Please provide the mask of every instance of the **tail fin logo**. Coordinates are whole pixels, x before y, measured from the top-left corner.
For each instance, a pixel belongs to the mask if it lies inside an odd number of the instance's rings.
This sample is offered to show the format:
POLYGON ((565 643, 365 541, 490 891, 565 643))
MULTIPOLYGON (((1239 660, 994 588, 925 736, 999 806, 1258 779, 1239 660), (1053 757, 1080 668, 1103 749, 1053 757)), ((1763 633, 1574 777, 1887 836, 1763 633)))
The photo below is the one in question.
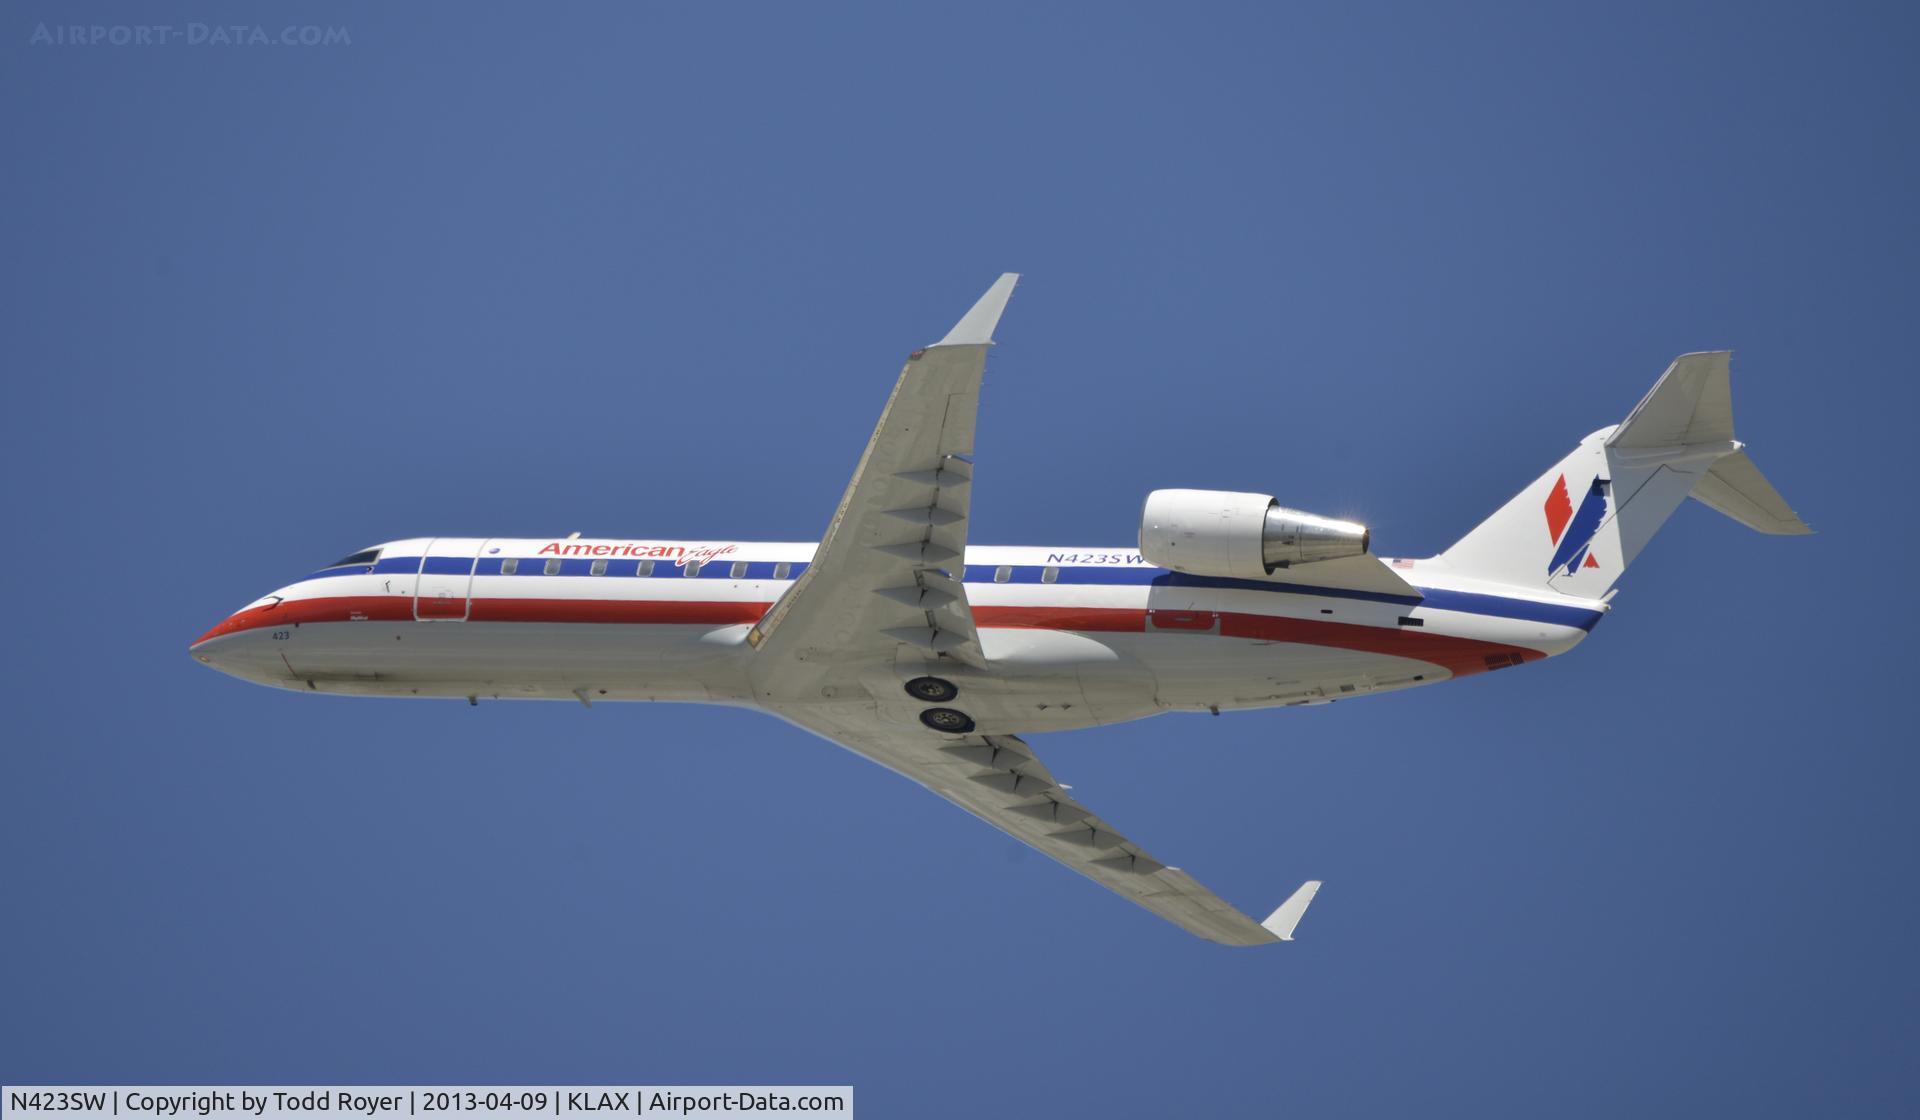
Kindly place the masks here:
POLYGON ((1570 574, 1582 568, 1598 568, 1599 564, 1588 550, 1592 540, 1605 518, 1610 481, 1597 477, 1593 479, 1576 512, 1572 504, 1564 473, 1557 480, 1544 505, 1544 513, 1551 540, 1558 547, 1548 567, 1549 578, 1562 574, 1570 574))

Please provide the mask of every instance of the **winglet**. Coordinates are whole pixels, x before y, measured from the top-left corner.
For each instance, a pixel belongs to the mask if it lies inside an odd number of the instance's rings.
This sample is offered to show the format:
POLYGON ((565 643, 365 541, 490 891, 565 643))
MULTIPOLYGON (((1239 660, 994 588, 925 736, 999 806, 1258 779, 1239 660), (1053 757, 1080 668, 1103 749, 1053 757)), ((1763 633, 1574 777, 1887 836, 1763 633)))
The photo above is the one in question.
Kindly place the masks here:
POLYGON ((991 345, 993 333, 1020 275, 1014 273, 1004 273, 936 346, 991 345))
POLYGON ((1261 924, 1281 941, 1291 941, 1293 932, 1321 886, 1322 881, 1306 881, 1261 924))

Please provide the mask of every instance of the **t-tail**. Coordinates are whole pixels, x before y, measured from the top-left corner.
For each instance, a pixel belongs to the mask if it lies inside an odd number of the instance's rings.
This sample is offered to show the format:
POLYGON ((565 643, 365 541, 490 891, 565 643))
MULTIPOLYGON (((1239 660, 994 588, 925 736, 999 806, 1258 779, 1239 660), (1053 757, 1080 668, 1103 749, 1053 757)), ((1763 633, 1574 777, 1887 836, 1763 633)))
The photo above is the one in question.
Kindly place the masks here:
POLYGON ((1804 534, 1812 532, 1761 473, 1734 435, 1727 350, 1683 355, 1675 360, 1623 423, 1590 434, 1577 448, 1441 555, 1452 571, 1471 578, 1592 598, 1604 595, 1688 495, 1753 529, 1768 534, 1804 534))

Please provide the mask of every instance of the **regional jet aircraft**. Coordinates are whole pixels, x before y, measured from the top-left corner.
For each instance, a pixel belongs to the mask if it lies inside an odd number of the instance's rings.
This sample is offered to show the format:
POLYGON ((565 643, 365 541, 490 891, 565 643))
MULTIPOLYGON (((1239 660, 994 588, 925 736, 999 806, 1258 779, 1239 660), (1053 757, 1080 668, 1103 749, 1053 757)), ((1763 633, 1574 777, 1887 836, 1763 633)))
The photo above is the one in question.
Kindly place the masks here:
POLYGON ((1147 496, 1135 546, 991 547, 968 544, 977 400, 992 335, 1018 277, 1003 275, 943 339, 911 354, 819 543, 557 538, 416 537, 360 550, 245 606, 191 645, 193 658, 231 675, 296 691, 409 697, 680 701, 757 707, 889 767, 1056 860, 1199 936, 1234 946, 1289 940, 1320 883, 1309 880, 1265 920, 1257 922, 1145 849, 1060 784, 1020 734, 1090 727, 1163 713, 1309 705, 1399 690, 1526 664, 1574 648, 1606 614, 1615 581, 1687 496, 1766 534, 1809 533, 1734 438, 1726 351, 1680 356, 1623 422, 1597 431, 1449 549, 1425 559, 1378 559, 1364 526, 1283 507, 1270 495, 1170 488, 1147 496))

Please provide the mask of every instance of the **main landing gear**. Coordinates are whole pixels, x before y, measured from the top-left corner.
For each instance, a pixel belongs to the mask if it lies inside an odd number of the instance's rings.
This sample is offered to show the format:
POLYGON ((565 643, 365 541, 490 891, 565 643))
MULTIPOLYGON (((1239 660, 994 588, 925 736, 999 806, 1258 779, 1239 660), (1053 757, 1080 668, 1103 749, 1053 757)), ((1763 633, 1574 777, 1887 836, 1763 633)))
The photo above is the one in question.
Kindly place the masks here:
POLYGON ((905 691, 916 699, 931 703, 942 703, 950 701, 957 697, 958 689, 953 683, 941 678, 930 676, 923 676, 912 679, 904 684, 905 691))
POLYGON ((928 708, 921 713, 919 718, 924 725, 935 731, 951 734, 964 734, 973 731, 976 725, 973 719, 964 713, 954 709, 942 707, 928 708))
MULTIPOLYGON (((967 734, 975 729, 975 721, 963 712, 947 707, 930 707, 918 716, 925 726, 935 731, 948 734, 967 734)), ((958 687, 948 680, 932 676, 921 676, 907 681, 903 687, 910 696, 917 700, 930 703, 942 703, 954 700, 959 694, 958 687)))

